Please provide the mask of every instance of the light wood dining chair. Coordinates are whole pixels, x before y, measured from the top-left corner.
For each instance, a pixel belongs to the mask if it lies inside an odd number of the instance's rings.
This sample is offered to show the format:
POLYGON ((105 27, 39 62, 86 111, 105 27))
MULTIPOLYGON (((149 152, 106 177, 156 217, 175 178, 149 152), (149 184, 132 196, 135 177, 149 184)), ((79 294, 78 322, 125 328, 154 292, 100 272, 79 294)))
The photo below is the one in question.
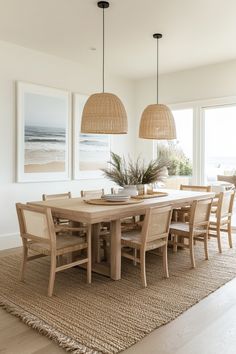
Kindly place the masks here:
POLYGON ((71 192, 66 192, 68 193, 52 194, 43 194, 42 196, 42 200, 45 201, 51 200, 64 199, 70 199, 72 197, 71 192))
MULTIPOLYGON (((68 219, 61 218, 55 217, 53 215, 53 220, 55 225, 57 225, 56 230, 57 235, 58 233, 67 231, 69 233, 73 235, 77 235, 82 236, 86 233, 86 228, 80 223, 68 220, 68 219)), ((67 199, 71 199, 72 195, 70 191, 69 192, 57 194, 43 194, 42 196, 42 200, 45 201, 67 199)), ((65 258, 69 261, 68 262, 72 261, 72 254, 67 254, 65 258)), ((63 256, 61 255, 62 256, 57 256, 58 263, 62 263, 63 261, 63 256)))
POLYGON ((211 188, 213 188, 209 185, 185 185, 181 184, 180 186, 180 190, 192 191, 207 192, 211 192, 211 188))
POLYGON ((190 216, 189 223, 183 222, 175 222, 171 223, 170 228, 171 241, 169 241, 169 244, 172 244, 174 252, 176 252, 178 246, 190 249, 190 253, 191 263, 192 267, 195 268, 194 245, 194 241, 199 241, 204 242, 205 259, 208 260, 208 236, 209 222, 212 203, 212 198, 202 200, 194 201, 191 206, 190 211, 190 216), (180 242, 184 239, 188 239, 188 243, 180 242))
POLYGON ((143 223, 141 231, 135 230, 128 232, 122 232, 121 240, 122 254, 123 257, 133 260, 135 264, 139 262, 141 269, 141 274, 142 286, 147 287, 146 273, 146 269, 145 260, 147 251, 160 248, 162 249, 163 259, 163 265, 165 277, 167 278, 169 277, 167 256, 167 249, 169 229, 172 213, 172 209, 170 205, 165 207, 154 207, 147 209, 143 223))
POLYGON ((102 195, 104 195, 104 189, 98 189, 96 190, 81 190, 81 197, 84 198, 88 199, 91 198, 89 199, 101 198, 102 195))
POLYGON ((48 289, 48 296, 52 296, 53 292, 56 273, 81 264, 87 264, 87 282, 91 284, 91 226, 88 225, 86 234, 82 237, 76 236, 66 233, 59 232, 56 236, 56 226, 54 225, 50 207, 49 208, 36 207, 17 203, 16 208, 19 222, 20 232, 23 244, 23 257, 19 280, 24 281, 25 270, 27 261, 46 256, 50 256, 50 273, 48 289), (86 250, 86 255, 84 256, 81 251, 80 258, 72 262, 61 265, 57 265, 57 257, 71 253, 80 250, 86 250), (37 253, 34 255, 28 255, 29 249, 37 253))
POLYGON ((210 218, 209 236, 217 238, 219 252, 222 253, 221 236, 221 232, 226 232, 228 235, 228 242, 231 249, 233 247, 232 238, 231 222, 235 195, 235 191, 229 190, 231 191, 227 191, 219 193, 217 205, 215 205, 216 210, 214 208, 210 218))
MULTIPOLYGON (((52 194, 43 194, 42 196, 42 200, 44 201, 55 200, 66 199, 70 199, 72 197, 71 192, 66 192, 68 193, 52 194)), ((67 225, 72 226, 69 220, 55 217, 53 217, 54 223, 58 225, 67 225)))
MULTIPOLYGON (((185 205, 187 206, 182 206, 184 207, 174 209, 173 214, 173 220, 176 221, 180 221, 184 222, 189 221, 190 213, 190 209, 191 205, 185 205)), ((180 186, 180 190, 187 191, 192 191, 207 192, 211 192, 211 186, 209 185, 185 185, 181 184, 180 186)))

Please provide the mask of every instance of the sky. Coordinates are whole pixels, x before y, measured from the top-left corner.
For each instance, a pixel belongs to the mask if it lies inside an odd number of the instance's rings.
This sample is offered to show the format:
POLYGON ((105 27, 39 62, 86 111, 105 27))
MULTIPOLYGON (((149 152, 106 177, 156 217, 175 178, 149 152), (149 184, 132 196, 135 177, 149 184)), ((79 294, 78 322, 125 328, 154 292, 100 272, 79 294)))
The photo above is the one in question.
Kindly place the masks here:
POLYGON ((226 106, 228 107, 206 108, 205 111, 205 126, 206 148, 206 155, 209 157, 235 157, 236 160, 236 140, 235 136, 236 130, 236 106, 226 106))
MULTIPOLYGON (((217 157, 220 161, 220 157, 236 157, 236 140, 235 136, 236 128, 236 106, 224 106, 205 108, 204 111, 205 133, 205 138, 206 158, 217 157)), ((193 109, 184 109, 182 110, 174 110, 173 113, 176 122, 177 138, 186 155, 192 159, 193 143, 193 109)))
POLYGON ((34 126, 50 127, 61 128, 65 128, 67 123, 67 102, 65 98, 59 97, 55 97, 37 94, 31 93, 25 93, 24 100, 25 98, 25 125, 34 126))
POLYGON ((176 125, 176 129, 177 141, 179 141, 181 147, 186 156, 192 160, 193 150, 193 110, 191 109, 185 109, 181 110, 176 110, 172 111, 175 121, 176 125))

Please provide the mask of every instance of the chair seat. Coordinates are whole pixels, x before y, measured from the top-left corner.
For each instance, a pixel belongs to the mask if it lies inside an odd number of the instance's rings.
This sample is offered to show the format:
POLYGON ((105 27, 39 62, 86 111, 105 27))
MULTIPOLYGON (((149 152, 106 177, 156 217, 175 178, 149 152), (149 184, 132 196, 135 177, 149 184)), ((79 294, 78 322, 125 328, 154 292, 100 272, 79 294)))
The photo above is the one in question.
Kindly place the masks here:
MULTIPOLYGON (((56 247, 57 253, 61 253, 60 251, 68 249, 72 247, 77 246, 76 249, 80 249, 87 248, 87 243, 85 239, 85 237, 81 237, 70 235, 58 235, 56 239, 56 247)), ((45 254, 49 255, 50 253, 50 245, 46 243, 34 242, 33 241, 28 243, 28 248, 35 251, 45 254)))
POLYGON ((211 211, 211 213, 215 214, 217 211, 217 206, 212 206, 211 211))
MULTIPOLYGON (((137 230, 134 230, 126 233, 122 233, 121 242, 122 246, 134 247, 135 248, 140 248, 142 243, 141 236, 142 238, 141 232, 137 230)), ((146 247, 145 248, 147 251, 150 250, 158 248, 164 246, 166 243, 166 239, 156 239, 158 240, 151 241, 146 243, 146 247)))
MULTIPOLYGON (((215 215, 211 215, 210 218, 210 226, 217 226, 218 221, 217 220, 216 216, 215 215)), ((228 222, 228 217, 224 217, 226 218, 222 218, 220 221, 220 225, 227 224, 228 222)))
POLYGON ((190 208, 192 207, 189 205, 187 205, 182 207, 176 208, 174 208, 173 211, 174 219, 176 223, 178 220, 183 221, 187 221, 186 218, 189 218, 190 208))
POLYGON ((217 224, 217 219, 215 215, 210 215, 210 224, 217 224))
POLYGON ((141 244, 141 235, 140 231, 136 230, 133 230, 129 232, 123 232, 121 236, 121 243, 124 244, 130 243, 134 244, 141 244))
MULTIPOLYGON (((180 232, 187 236, 189 236, 190 230, 190 225, 187 223, 181 222, 177 222, 175 223, 171 223, 170 228, 170 233, 174 233, 173 234, 177 231, 179 234, 180 232)), ((194 231, 195 234, 200 234, 205 233, 205 229, 195 228, 194 231)))

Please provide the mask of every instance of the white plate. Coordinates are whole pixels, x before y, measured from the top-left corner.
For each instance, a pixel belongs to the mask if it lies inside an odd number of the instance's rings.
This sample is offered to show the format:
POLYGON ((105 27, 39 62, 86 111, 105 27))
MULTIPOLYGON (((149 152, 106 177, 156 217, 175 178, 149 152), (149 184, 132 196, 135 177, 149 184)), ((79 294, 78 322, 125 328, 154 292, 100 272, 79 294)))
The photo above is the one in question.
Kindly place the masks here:
POLYGON ((109 194, 105 195, 104 196, 103 194, 102 199, 109 201, 113 201, 115 202, 122 201, 126 201, 130 199, 130 197, 128 196, 124 196, 109 194))

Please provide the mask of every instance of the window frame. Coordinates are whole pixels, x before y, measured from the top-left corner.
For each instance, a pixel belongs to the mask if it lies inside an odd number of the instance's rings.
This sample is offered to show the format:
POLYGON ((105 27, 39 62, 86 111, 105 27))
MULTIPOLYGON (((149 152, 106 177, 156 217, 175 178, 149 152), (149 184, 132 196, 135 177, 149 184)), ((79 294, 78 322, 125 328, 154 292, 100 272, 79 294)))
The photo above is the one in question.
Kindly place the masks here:
MULTIPOLYGON (((167 104, 171 110, 192 109, 193 111, 193 130, 192 134, 193 140, 193 169, 192 184, 206 184, 205 169, 205 111, 206 108, 214 108, 235 105, 236 107, 236 96, 230 96, 226 97, 208 99, 202 100, 190 101, 179 103, 173 103, 167 104)), ((156 141, 153 141, 153 158, 156 158, 156 141)))

